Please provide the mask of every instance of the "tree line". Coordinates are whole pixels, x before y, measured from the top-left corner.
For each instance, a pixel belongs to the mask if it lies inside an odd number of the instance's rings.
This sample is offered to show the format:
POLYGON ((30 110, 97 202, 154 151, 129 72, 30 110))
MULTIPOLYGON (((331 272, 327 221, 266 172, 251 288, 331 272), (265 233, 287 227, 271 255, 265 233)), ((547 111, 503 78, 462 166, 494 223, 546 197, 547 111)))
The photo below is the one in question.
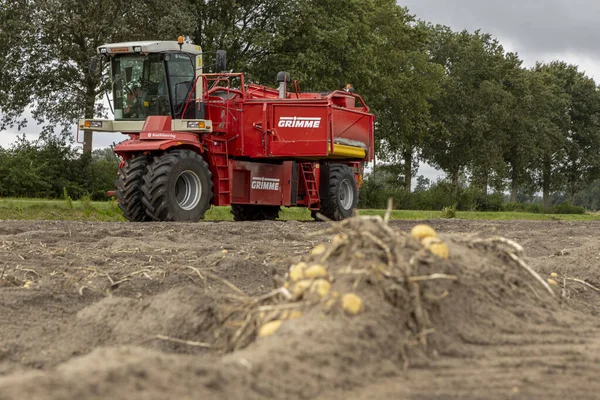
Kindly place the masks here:
POLYGON ((9 148, 0 148, 0 197, 27 198, 67 198, 79 199, 86 196, 93 200, 107 200, 106 191, 114 188, 114 184, 119 163, 111 148, 94 150, 90 156, 84 155, 64 141, 54 137, 48 137, 33 141, 27 140, 24 136, 20 136, 9 148))
MULTIPOLYGON (((328 91, 352 83, 376 115, 376 165, 366 180, 373 187, 392 187, 409 194, 420 162, 426 162, 446 173, 450 200, 456 204, 466 187, 485 197, 507 192, 512 203, 541 193, 544 208, 549 208, 558 192, 573 204, 581 199, 578 193, 593 186, 600 175, 600 94, 595 81, 574 65, 557 60, 526 69, 518 54, 507 52, 496 38, 483 32, 454 31, 448 27, 422 21, 392 0, 172 0, 168 3, 145 0, 133 3, 120 0, 0 0, 0 130, 15 126, 25 129, 23 111, 29 109, 44 130, 43 138, 51 138, 58 129, 66 133, 78 117, 104 116, 100 100, 109 83, 87 65, 99 45, 111 42, 154 39, 172 40, 181 34, 193 42, 202 45, 210 69, 212 54, 219 49, 227 50, 230 69, 245 72, 249 81, 275 85, 276 72, 286 70, 301 83, 302 91, 328 91)), ((89 164, 91 159, 91 140, 87 136, 85 152, 89 164)))

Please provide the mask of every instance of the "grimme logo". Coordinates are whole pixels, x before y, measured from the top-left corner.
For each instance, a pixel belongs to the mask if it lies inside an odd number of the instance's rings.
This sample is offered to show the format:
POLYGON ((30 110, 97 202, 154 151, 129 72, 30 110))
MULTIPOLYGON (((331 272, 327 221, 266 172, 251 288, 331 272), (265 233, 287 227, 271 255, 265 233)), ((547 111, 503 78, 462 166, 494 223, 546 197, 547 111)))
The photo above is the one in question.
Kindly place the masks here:
POLYGON ((278 127, 301 128, 320 128, 321 117, 280 117, 278 124, 278 127))
POLYGON ((280 180, 278 179, 259 177, 253 177, 252 179, 251 188, 258 190, 266 190, 279 191, 280 180))

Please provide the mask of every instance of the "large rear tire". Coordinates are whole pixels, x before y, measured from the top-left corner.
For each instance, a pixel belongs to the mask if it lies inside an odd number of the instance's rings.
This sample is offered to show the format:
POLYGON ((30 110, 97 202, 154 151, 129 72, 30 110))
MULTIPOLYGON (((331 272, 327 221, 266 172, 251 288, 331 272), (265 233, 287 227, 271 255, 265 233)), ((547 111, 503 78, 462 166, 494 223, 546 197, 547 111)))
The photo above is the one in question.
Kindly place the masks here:
POLYGON ((201 219, 210 207, 213 197, 213 188, 212 175, 207 164, 202 157, 193 151, 182 149, 175 149, 154 158, 153 162, 148 166, 144 179, 143 192, 143 202, 148 216, 154 221, 169 221, 196 222, 201 219))
MULTIPOLYGON (((358 206, 358 187, 352 171, 347 165, 339 164, 329 165, 329 170, 328 181, 324 182, 321 187, 328 189, 323 194, 321 200, 321 214, 335 221, 339 221, 352 216, 353 210, 358 206)), ((327 179, 327 175, 323 174, 320 179, 327 179)))
POLYGON ((146 213, 142 200, 142 193, 143 179, 150 161, 150 157, 143 155, 138 155, 127 160, 122 168, 118 172, 118 177, 116 183, 116 197, 118 200, 118 205, 126 219, 133 222, 142 222, 151 220, 146 213))
POLYGON ((252 221, 275 220, 279 217, 280 208, 281 207, 277 206, 253 205, 231 204, 231 212, 233 216, 234 221, 252 221))

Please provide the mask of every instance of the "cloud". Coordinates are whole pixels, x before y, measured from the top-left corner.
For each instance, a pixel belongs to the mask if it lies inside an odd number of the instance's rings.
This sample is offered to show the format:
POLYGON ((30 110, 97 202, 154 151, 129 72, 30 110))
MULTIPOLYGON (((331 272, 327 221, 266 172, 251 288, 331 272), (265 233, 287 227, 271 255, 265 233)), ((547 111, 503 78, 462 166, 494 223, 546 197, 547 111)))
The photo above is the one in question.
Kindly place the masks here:
POLYGON ((536 61, 549 61, 560 59, 584 66, 589 75, 600 80, 600 29, 597 23, 597 15, 600 15, 600 3, 596 0, 450 0, 398 0, 398 4, 405 6, 418 18, 436 24, 446 25, 456 30, 466 29, 472 31, 479 29, 498 38, 508 51, 517 51, 528 67, 534 65, 536 61))

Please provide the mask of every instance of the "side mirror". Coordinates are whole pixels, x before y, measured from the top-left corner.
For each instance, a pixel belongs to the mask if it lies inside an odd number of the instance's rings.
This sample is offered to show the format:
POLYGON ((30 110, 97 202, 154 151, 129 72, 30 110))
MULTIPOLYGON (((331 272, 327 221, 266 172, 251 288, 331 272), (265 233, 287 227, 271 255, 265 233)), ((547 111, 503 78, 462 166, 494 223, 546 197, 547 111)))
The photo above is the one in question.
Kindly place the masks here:
POLYGON ((217 50, 216 55, 216 64, 217 72, 221 72, 225 71, 227 66, 226 57, 226 51, 222 50, 217 50))
POLYGON ((96 74, 97 72, 102 73, 104 63, 109 61, 107 57, 104 55, 96 55, 90 59, 89 66, 89 73, 92 75, 96 74))

